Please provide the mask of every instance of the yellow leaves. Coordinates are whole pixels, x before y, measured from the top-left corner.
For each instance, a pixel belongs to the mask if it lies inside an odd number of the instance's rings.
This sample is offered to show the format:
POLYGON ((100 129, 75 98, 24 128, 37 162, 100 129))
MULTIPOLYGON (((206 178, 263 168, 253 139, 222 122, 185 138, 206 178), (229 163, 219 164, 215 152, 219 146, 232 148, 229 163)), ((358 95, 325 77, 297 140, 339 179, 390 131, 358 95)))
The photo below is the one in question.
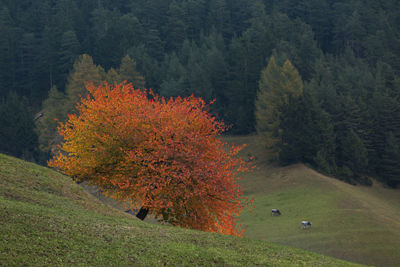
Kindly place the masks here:
POLYGON ((257 95, 255 117, 256 115, 256 128, 258 133, 263 137, 266 147, 271 150, 272 154, 279 154, 278 148, 277 148, 281 138, 281 131, 280 127, 282 112, 282 108, 289 103, 290 98, 298 98, 303 92, 303 82, 296 68, 295 68, 288 59, 282 67, 277 65, 274 57, 272 55, 267 66, 262 72, 257 95))

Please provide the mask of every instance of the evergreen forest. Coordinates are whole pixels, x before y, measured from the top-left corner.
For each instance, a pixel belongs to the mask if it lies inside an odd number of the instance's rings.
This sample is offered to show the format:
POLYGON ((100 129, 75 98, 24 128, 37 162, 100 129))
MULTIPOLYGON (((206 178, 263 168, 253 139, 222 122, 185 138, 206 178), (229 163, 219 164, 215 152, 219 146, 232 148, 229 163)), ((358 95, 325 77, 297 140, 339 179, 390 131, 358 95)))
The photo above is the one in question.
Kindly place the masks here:
POLYGON ((64 121, 69 113, 74 112, 76 102, 87 93, 84 83, 89 81, 95 84, 129 81, 137 88, 151 88, 154 92, 166 97, 195 95, 211 103, 209 111, 230 126, 227 134, 240 135, 257 133, 263 137, 265 149, 270 152, 271 160, 283 165, 302 162, 322 172, 351 183, 371 184, 371 176, 392 187, 400 185, 400 11, 397 0, 139 0, 0 0, 0 152, 43 164, 57 151, 56 144, 62 142, 56 132, 57 121, 64 121))

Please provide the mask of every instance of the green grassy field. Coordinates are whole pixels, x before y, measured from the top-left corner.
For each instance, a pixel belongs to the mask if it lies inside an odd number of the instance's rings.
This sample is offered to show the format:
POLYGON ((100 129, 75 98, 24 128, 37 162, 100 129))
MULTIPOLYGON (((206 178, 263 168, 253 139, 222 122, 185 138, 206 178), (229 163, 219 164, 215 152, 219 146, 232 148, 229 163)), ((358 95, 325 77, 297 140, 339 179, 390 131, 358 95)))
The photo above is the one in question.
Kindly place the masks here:
POLYGON ((239 238, 147 223, 137 220, 135 217, 106 205, 74 183, 69 178, 42 167, 0 154, 0 266, 166 266, 320 266, 357 266, 355 264, 300 250, 270 243, 264 240, 254 240, 247 238, 239 238))
POLYGON ((266 240, 274 243, 287 245, 351 261, 379 266, 400 266, 400 190, 388 189, 376 183, 371 187, 349 185, 336 179, 327 177, 301 164, 284 167, 273 166, 265 160, 266 156, 260 146, 257 136, 225 138, 227 142, 245 143, 249 144, 243 151, 242 155, 246 157, 250 155, 255 156, 257 167, 253 173, 247 174, 241 182, 245 190, 246 196, 255 199, 255 209, 251 212, 243 212, 240 222, 245 226, 247 236, 251 238, 266 240), (312 222, 312 228, 303 231, 300 224, 302 220, 308 220, 312 222), (271 208, 277 208, 282 212, 281 216, 271 216, 271 208))

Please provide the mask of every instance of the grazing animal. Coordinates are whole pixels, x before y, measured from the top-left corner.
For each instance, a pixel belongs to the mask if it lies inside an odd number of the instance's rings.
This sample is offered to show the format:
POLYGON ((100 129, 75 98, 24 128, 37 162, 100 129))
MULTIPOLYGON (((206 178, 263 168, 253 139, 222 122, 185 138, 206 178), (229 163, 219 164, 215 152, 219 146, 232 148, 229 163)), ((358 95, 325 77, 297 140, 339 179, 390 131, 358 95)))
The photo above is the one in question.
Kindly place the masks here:
POLYGON ((271 212, 271 216, 277 216, 281 215, 281 212, 277 209, 272 209, 271 212))
POLYGON ((308 221, 302 221, 301 224, 303 229, 307 229, 311 227, 312 223, 308 221))

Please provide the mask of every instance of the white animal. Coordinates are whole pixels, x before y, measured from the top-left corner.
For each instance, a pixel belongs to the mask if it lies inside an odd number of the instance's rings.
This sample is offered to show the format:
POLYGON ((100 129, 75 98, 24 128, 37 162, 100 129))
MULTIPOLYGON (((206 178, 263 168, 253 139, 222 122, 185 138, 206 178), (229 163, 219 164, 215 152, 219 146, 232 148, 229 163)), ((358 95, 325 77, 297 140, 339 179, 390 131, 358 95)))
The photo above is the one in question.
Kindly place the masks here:
POLYGON ((301 224, 303 229, 307 229, 311 227, 312 223, 308 221, 302 221, 301 224))

